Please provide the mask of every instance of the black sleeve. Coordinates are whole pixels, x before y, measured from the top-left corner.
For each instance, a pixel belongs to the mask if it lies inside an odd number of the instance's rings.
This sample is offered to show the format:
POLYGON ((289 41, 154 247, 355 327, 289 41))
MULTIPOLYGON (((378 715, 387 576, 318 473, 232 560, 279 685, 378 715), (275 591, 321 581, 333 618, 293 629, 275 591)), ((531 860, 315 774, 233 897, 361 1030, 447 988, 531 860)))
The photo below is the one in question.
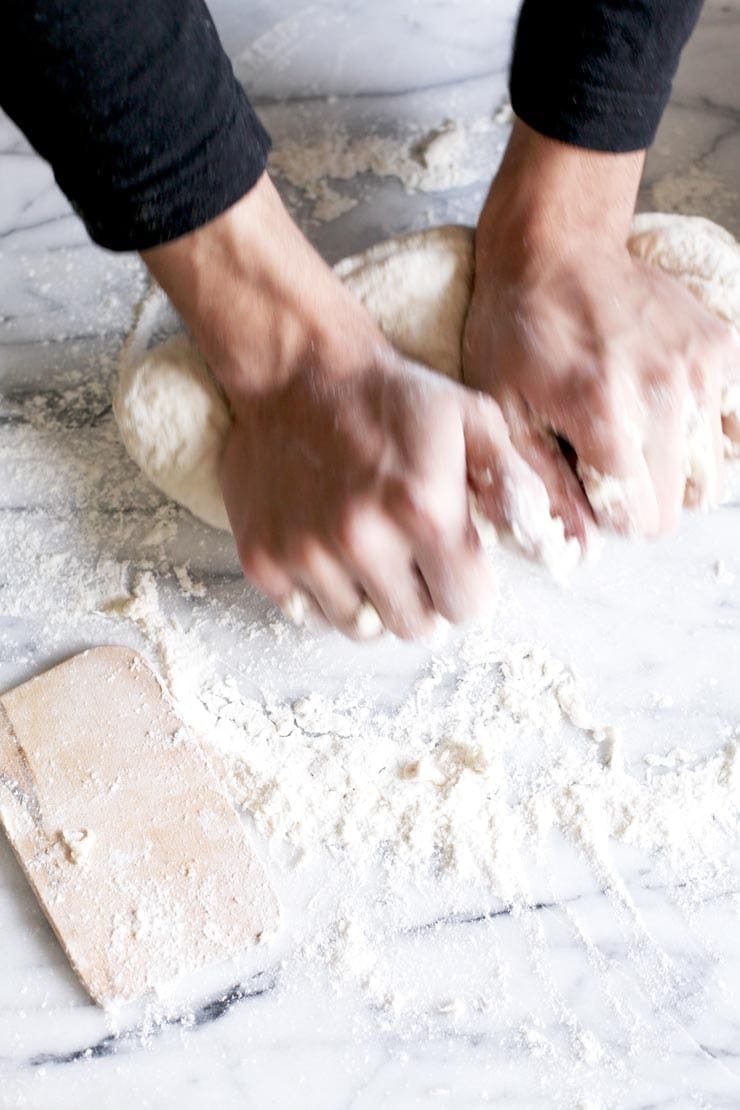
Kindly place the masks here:
POLYGON ((697 21, 703 0, 524 0, 517 30, 510 79, 511 102, 515 113, 536 131, 564 142, 594 150, 622 152, 644 149, 651 144, 667 102, 682 49, 697 21))
POLYGON ((98 243, 113 250, 139 250, 166 242, 196 228, 223 212, 253 186, 266 166, 269 140, 236 80, 203 0, 5 0, 0 39, 0 104, 24 132, 37 151, 51 163, 58 183, 98 243))

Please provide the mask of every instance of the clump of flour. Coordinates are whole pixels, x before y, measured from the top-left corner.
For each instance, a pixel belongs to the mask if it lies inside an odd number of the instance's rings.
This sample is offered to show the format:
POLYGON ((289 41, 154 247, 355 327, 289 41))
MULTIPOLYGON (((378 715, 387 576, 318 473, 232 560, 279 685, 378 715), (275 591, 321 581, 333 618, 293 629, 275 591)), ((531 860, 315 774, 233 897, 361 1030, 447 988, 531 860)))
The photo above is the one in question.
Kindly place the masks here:
POLYGON ((401 137, 374 133, 352 136, 340 126, 302 141, 290 139, 277 145, 270 158, 271 169, 282 179, 301 191, 312 204, 311 218, 321 223, 334 219, 355 207, 358 201, 337 191, 336 183, 354 181, 366 174, 399 179, 406 193, 434 193, 475 184, 480 180, 487 151, 481 152, 481 139, 496 134, 495 121, 481 116, 471 121, 448 120, 426 132, 414 127, 401 137))

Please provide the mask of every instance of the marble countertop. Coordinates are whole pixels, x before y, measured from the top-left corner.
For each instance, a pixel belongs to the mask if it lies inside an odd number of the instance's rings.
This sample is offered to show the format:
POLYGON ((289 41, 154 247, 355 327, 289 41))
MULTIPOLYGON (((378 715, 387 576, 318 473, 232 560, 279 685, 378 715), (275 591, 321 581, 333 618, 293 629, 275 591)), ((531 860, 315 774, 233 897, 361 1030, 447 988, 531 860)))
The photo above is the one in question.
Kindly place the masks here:
MULTIPOLYGON (((382 938, 381 973, 405 998, 404 1021, 314 957, 299 926, 310 912, 318 930, 332 919, 353 881, 340 864, 317 859, 301 868, 273 868, 287 921, 276 942, 185 981, 160 1005, 106 1015, 89 1002, 67 964, 6 842, 0 839, 0 1106, 34 1108, 223 1107, 409 1110, 413 1107, 727 1107, 740 1105, 740 857, 728 850, 722 874, 688 915, 678 889, 639 851, 615 844, 613 860, 636 915, 627 921, 596 873, 563 844, 531 878, 532 898, 526 913, 512 914, 471 889, 464 913, 419 888, 382 938)), ((8 120, 0 117, 0 527, 0 689, 7 689, 76 650, 113 639, 146 648, 136 629, 106 616, 101 607, 145 568, 158 580, 163 611, 185 624, 194 617, 225 670, 239 666, 295 695, 372 674, 379 702, 408 687, 430 651, 389 641, 368 649, 275 628, 275 616, 241 581, 231 544, 168 504, 139 476, 118 445, 109 405, 116 356, 146 282, 139 261, 94 249, 42 163, 8 120), (186 596, 173 585, 173 568, 184 565, 206 589, 206 600, 186 596)), ((541 643, 577 669, 610 718, 625 725, 627 763, 638 769, 646 752, 711 752, 739 726, 740 480, 731 498, 709 518, 686 518, 677 537, 650 547, 609 542, 602 560, 564 590, 510 557, 502 560, 503 604, 496 617, 502 635, 541 643)), ((373 128, 402 139, 451 119, 476 120, 505 106, 505 74, 516 5, 411 0, 407 4, 273 1, 249 7, 223 0, 213 8, 229 49, 280 145, 339 128, 356 137, 373 128)), ((709 0, 681 67, 640 193, 640 207, 703 214, 740 234, 740 1, 709 0)), ((335 187, 358 204, 338 218, 319 224, 301 191, 283 181, 285 196, 327 259, 336 259, 391 234, 447 221, 473 222, 507 133, 504 111, 486 131, 477 179, 451 191, 413 192, 394 177, 368 174, 335 187)), ((377 895, 371 887, 362 894, 372 915, 377 895)))

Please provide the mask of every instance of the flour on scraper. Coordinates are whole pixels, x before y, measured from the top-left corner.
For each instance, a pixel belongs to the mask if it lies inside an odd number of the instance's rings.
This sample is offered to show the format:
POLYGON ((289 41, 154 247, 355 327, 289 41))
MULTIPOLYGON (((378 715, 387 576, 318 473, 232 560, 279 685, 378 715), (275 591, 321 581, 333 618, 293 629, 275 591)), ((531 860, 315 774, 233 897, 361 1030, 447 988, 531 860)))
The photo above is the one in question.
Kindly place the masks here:
MULTIPOLYGON (((218 480, 218 464, 231 419, 226 399, 191 340, 180 333, 156 344, 155 339, 177 326, 163 294, 157 290, 150 293, 123 353, 114 407, 122 439, 132 458, 158 487, 213 527, 230 530, 218 480)), ((467 227, 447 226, 388 240, 335 266, 338 276, 367 309, 389 339, 405 356, 453 379, 461 380, 461 340, 473 283, 473 231, 467 227)), ((636 217, 628 247, 634 255, 679 279, 713 313, 740 330, 740 246, 727 231, 702 218, 643 213, 636 217)), ((566 539, 561 520, 551 517, 546 500, 532 502, 511 492, 511 538, 525 553, 544 562, 557 574, 567 571, 579 558, 578 542, 566 539)), ((686 476, 704 489, 703 471, 711 467, 699 413, 686 413, 686 476)), ((589 470, 583 476, 594 505, 619 495, 612 478, 589 470)), ((740 415, 740 384, 726 385, 722 403, 723 415, 740 415)))

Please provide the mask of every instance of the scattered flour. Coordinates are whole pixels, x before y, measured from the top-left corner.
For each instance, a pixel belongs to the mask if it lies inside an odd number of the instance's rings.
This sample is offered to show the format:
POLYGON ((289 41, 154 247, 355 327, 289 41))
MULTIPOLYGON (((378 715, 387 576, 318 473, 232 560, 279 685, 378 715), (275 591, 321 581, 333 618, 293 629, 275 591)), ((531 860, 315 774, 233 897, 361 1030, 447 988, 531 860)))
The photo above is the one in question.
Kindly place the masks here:
POLYGON ((287 140, 279 144, 271 155, 270 168, 281 178, 303 192, 312 205, 311 219, 322 223, 334 219, 355 207, 358 201, 336 190, 337 182, 354 181, 366 174, 397 178, 407 193, 432 193, 468 186, 480 181, 488 151, 481 151, 481 138, 493 135, 505 120, 480 117, 468 122, 446 120, 439 126, 425 132, 413 127, 402 137, 372 133, 353 138, 340 127, 302 141, 287 140))
POLYGON ((372 699, 343 694, 331 700, 312 694, 290 704, 243 697, 234 677, 219 678, 196 633, 163 616, 151 572, 136 581, 130 600, 115 603, 116 613, 135 622, 153 644, 185 718, 207 746, 238 803, 250 813, 262 835, 288 842, 297 859, 325 851, 348 859, 356 870, 381 865, 391 879, 402 883, 409 874, 448 875, 465 882, 487 885, 505 904, 523 904, 527 898, 526 857, 537 854, 554 831, 568 838, 590 860, 607 886, 616 890, 622 885, 610 862, 609 843, 615 839, 660 857, 700 891, 702 879, 717 876, 722 843, 740 828, 740 780, 737 737, 732 737, 713 755, 691 763, 676 753, 659 776, 628 773, 624 765, 625 740, 620 729, 604 721, 590 708, 575 676, 543 647, 499 642, 488 633, 473 633, 455 650, 441 651, 431 662, 404 704, 382 713, 372 699))
POLYGON ((188 567, 184 565, 174 567, 174 572, 183 595, 187 598, 197 598, 201 599, 205 597, 207 592, 205 586, 201 583, 194 582, 190 575, 188 567))
MULTIPOLYGON (((155 657, 192 728, 268 845, 268 868, 286 890, 328 856, 331 871, 351 876, 340 897, 311 887, 291 925, 297 931, 285 951, 265 950, 282 977, 277 1004, 292 999, 307 975, 328 973, 338 990, 362 991, 370 1018, 398 1038, 419 1032, 526 1053, 535 1083, 576 1095, 566 1105, 598 1105, 584 1094, 595 1075, 627 1090, 637 1065, 659 1058, 677 1029, 675 1015, 685 999, 713 1015, 726 948, 712 932, 737 923, 731 851, 739 843, 738 735, 715 719, 716 703, 698 722, 695 743, 671 736, 680 705, 656 689, 650 706, 660 727, 654 752, 630 722, 617 727, 591 706, 591 699, 571 670, 538 645, 518 645, 494 628, 472 630, 458 646, 440 646, 403 703, 386 706, 371 683, 328 698, 304 689, 301 697, 281 698, 253 682, 259 651, 291 644, 291 665, 302 675, 309 643, 271 613, 264 620, 242 606, 238 570, 229 545, 199 527, 143 482, 119 443, 109 414, 110 374, 98 377, 99 361, 79 374, 65 370, 0 397, 0 644, 6 686, 21 681, 62 655, 93 643, 132 641, 155 657), (574 906, 547 849, 565 838, 586 866, 568 880, 583 902, 574 906), (687 937, 655 939, 656 905, 687 937), (572 962, 583 973, 583 991, 552 983, 572 962), (525 967, 533 972, 525 992, 517 947, 526 947, 525 967), (622 850, 633 851, 640 865, 626 869, 622 850), (451 891, 443 913, 438 910, 437 890, 451 891), (551 904, 541 905, 540 890, 555 889, 551 904)), ((724 600, 733 576, 721 560, 706 559, 724 600)), ((132 1031, 123 1026, 122 1043, 148 1043, 156 1020, 132 1031)), ((141 919, 167 917, 154 891, 141 919)), ((190 1000, 178 1011, 177 1025, 195 1024, 190 1000)))

